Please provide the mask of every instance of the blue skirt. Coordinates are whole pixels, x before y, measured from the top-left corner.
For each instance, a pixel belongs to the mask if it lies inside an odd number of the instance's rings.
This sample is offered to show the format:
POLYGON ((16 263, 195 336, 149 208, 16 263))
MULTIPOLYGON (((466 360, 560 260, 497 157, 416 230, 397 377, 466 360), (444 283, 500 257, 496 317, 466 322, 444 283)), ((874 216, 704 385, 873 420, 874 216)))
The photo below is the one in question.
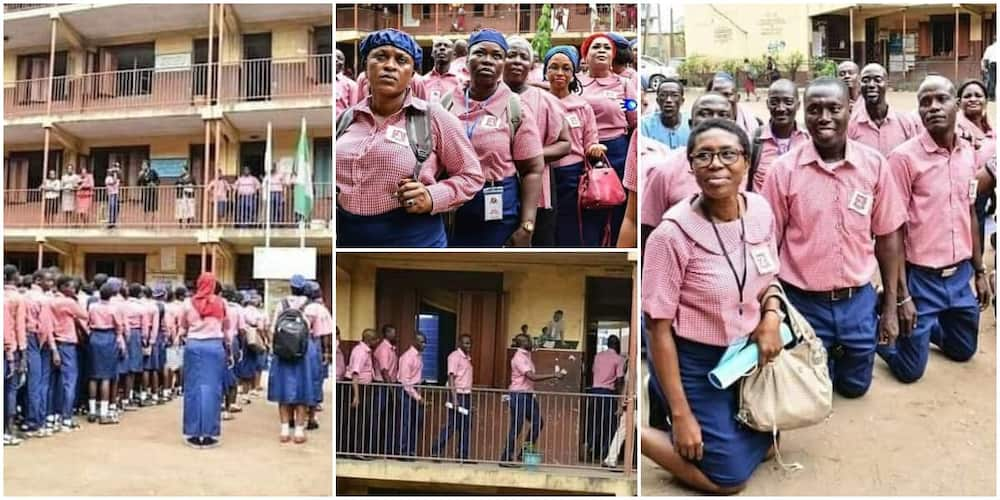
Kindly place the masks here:
MULTIPOLYGON (((238 379, 235 372, 235 363, 233 367, 226 366, 223 375, 223 391, 228 391, 232 388, 238 385, 238 379)), ((238 337, 234 337, 231 342, 230 346, 230 350, 234 355, 234 357, 239 358, 241 348, 241 344, 238 337)))
POLYGON ((222 381, 225 368, 225 351, 221 339, 188 339, 184 351, 183 378, 184 391, 183 420, 183 434, 190 437, 219 436, 221 431, 222 381))
POLYGON ((161 345, 164 334, 164 332, 160 332, 151 346, 150 352, 149 356, 144 357, 143 362, 143 368, 147 371, 156 371, 163 367, 163 359, 161 351, 161 345))
POLYGON ((400 247, 423 248, 442 248, 448 245, 442 215, 419 215, 409 214, 402 208, 383 214, 372 216, 355 215, 337 207, 337 246, 342 248, 361 247, 400 247))
POLYGON ((584 163, 579 163, 551 169, 551 173, 555 176, 557 205, 556 242, 557 247, 599 247, 604 231, 609 219, 610 210, 580 210, 578 206, 578 192, 579 180, 584 170, 584 163), (582 217, 582 241, 580 218, 581 213, 582 217))
POLYGON ((246 346, 242 350, 242 357, 239 362, 237 362, 234 368, 234 371, 237 378, 247 380, 253 378, 258 371, 258 367, 260 363, 260 358, 265 357, 267 353, 255 353, 246 346))
MULTIPOLYGON (((599 142, 608 148, 606 156, 614 169, 618 175, 620 181, 624 181, 624 173, 629 144, 629 138, 626 134, 617 138, 601 141, 599 142)), ((623 204, 614 208, 610 209, 611 215, 611 238, 612 246, 616 245, 625 214, 626 204, 623 204)))
POLYGON ((118 375, 117 364, 118 366, 118 351, 116 343, 116 334, 114 329, 93 329, 88 342, 90 369, 90 379, 97 380, 110 380, 114 378, 118 375))
POLYGON ((167 343, 166 332, 160 332, 162 333, 158 336, 156 348, 159 357, 157 369, 161 370, 165 367, 166 361, 167 343))
POLYGON ((142 348, 141 329, 131 329, 127 335, 126 342, 128 353, 128 358, 127 363, 128 369, 128 373, 140 373, 144 371, 144 358, 142 348))
POLYGON ((505 178, 500 182, 494 184, 503 187, 503 220, 484 221, 485 209, 485 189, 489 187, 490 182, 470 200, 456 210, 454 225, 448 246, 455 247, 487 247, 498 248, 503 246, 509 238, 518 228, 520 224, 520 201, 519 182, 516 176, 505 178))
POLYGON ((701 429, 704 451, 702 460, 694 463, 708 478, 721 487, 732 487, 746 482, 756 468, 764 459, 772 443, 771 433, 755 431, 740 424, 735 418, 738 408, 738 383, 725 390, 720 390, 711 385, 707 376, 721 358, 727 348, 702 344, 674 336, 682 385, 690 407, 701 429))
POLYGON ((254 369, 259 373, 261 373, 268 370, 269 362, 269 353, 265 352, 258 355, 257 360, 257 365, 254 369))
POLYGON ((282 360, 276 356, 272 356, 268 377, 268 401, 289 405, 315 405, 320 399, 321 395, 316 393, 317 386, 315 380, 317 376, 316 364, 318 357, 316 343, 311 341, 308 344, 306 355, 296 362, 289 362, 282 360))
POLYGON ((315 348, 314 364, 316 371, 313 382, 315 386, 314 391, 317 402, 322 402, 324 393, 323 386, 325 381, 328 377, 328 365, 323 363, 322 346, 322 340, 318 337, 312 337, 311 342, 315 348))

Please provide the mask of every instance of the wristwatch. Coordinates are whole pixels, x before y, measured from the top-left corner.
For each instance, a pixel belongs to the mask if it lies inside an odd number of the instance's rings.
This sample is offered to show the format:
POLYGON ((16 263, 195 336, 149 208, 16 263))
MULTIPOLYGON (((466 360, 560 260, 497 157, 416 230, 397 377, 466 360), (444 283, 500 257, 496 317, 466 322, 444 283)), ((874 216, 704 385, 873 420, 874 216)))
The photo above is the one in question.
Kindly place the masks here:
POLYGON ((521 223, 521 228, 530 233, 534 232, 534 222, 532 221, 526 221, 521 223))

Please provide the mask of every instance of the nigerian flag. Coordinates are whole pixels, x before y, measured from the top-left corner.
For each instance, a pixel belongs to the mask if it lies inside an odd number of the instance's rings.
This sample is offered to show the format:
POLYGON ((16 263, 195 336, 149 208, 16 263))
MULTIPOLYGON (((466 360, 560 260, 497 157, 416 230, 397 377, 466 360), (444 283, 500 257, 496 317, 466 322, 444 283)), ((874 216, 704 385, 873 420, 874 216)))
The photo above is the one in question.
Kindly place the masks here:
POLYGON ((307 222, 311 217, 314 195, 312 177, 312 158, 306 126, 306 119, 303 117, 294 163, 296 173, 294 191, 294 212, 307 222))

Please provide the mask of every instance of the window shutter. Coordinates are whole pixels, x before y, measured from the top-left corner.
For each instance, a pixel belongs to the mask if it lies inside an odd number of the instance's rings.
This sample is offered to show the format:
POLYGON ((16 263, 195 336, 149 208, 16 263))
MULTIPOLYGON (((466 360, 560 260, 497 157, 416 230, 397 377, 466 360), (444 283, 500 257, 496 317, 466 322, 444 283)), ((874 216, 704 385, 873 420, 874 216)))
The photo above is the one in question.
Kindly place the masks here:
POLYGON ((958 36, 956 42, 956 47, 959 57, 968 57, 970 54, 970 41, 971 19, 969 14, 959 14, 959 21, 958 36))
POLYGON ((918 37, 917 41, 918 57, 930 57, 932 50, 931 26, 929 22, 919 22, 918 37))

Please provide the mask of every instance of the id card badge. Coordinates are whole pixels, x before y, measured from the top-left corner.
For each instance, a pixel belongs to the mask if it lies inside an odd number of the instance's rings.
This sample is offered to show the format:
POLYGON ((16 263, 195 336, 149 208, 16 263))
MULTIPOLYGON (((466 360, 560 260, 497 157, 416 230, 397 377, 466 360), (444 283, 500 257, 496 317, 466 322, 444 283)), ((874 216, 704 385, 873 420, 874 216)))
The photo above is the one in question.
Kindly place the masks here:
POLYGON ((777 270, 777 265, 775 260, 769 247, 765 245, 765 246, 755 248, 751 248, 750 253, 759 275, 763 275, 775 273, 777 270))
POLYGON ((618 94, 617 92, 609 90, 605 90, 603 93, 604 97, 605 97, 611 100, 617 100, 619 99, 618 94))
POLYGON ((484 217, 484 221, 494 221, 503 219, 503 186, 493 186, 484 188, 484 208, 485 206, 484 217))
POLYGON ((433 102, 439 102, 441 98, 441 92, 437 90, 435 90, 430 92, 430 100, 433 102))
POLYGON ((571 128, 578 128, 582 125, 579 118, 577 115, 570 113, 572 114, 568 114, 566 118, 567 122, 571 128))
POLYGON ((407 134, 406 130, 400 127, 392 126, 388 126, 386 130, 386 138, 391 142, 404 146, 409 146, 407 134))
POLYGON ((873 202, 873 196, 870 194, 863 193, 859 191, 854 191, 849 199, 849 208, 861 215, 867 216, 871 210, 873 202))
POLYGON ((497 117, 491 115, 487 115, 482 118, 482 126, 487 129, 495 129, 499 128, 499 121, 497 117))
POLYGON ((978 180, 974 178, 969 181, 969 199, 974 201, 977 197, 978 189, 978 180))

